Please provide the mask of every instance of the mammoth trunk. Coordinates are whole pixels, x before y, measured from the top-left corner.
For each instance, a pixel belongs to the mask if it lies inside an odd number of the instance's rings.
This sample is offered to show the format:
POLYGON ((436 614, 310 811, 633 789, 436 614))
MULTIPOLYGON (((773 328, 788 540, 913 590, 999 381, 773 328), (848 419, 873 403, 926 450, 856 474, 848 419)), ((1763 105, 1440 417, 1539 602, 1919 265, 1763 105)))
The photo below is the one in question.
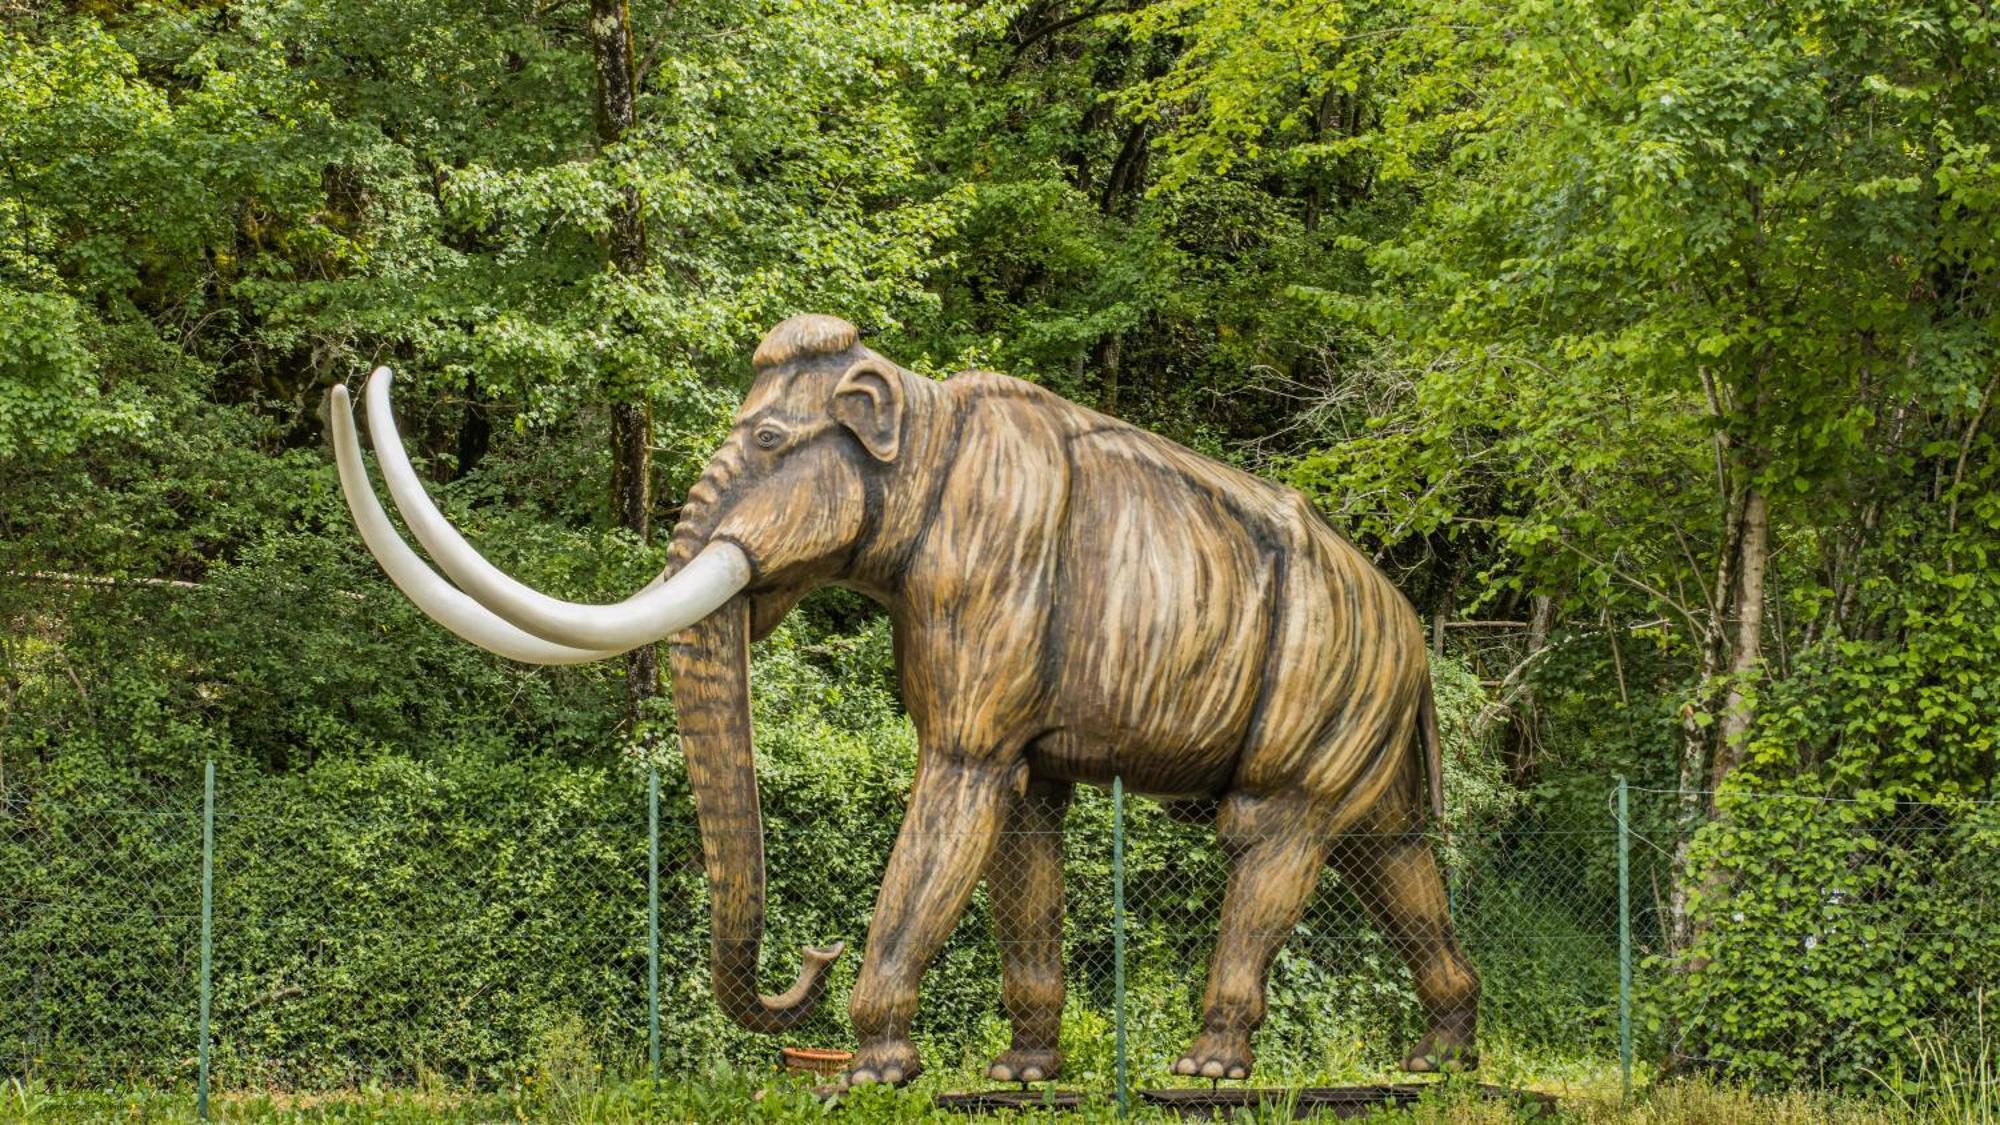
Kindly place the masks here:
POLYGON ((776 1032, 790 1029, 810 1014, 825 989, 827 967, 841 953, 841 945, 806 949, 796 982, 783 994, 769 998, 758 992, 758 969, 764 925, 765 881, 761 812, 755 772, 749 705, 748 600, 740 595, 674 639, 670 658, 679 728, 704 851, 710 900, 712 977, 716 999, 725 1012, 751 1031, 776 1032))

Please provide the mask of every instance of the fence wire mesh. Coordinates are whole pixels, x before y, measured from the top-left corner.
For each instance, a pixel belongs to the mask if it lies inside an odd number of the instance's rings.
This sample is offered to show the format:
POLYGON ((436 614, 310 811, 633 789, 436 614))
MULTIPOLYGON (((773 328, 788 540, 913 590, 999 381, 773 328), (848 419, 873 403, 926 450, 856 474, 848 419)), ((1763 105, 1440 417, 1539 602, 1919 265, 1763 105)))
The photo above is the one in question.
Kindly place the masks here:
MULTIPOLYGON (((303 812, 296 791, 233 775, 219 782, 214 825, 211 1075, 219 1088, 301 1091, 429 1083, 500 1089, 550 1069, 645 1073, 650 1003, 657 1002, 663 1069, 770 1068, 781 1045, 854 1049, 849 1003, 864 972, 895 1020, 917 984, 912 1035, 928 1072, 979 1085, 996 1059, 1022 1074, 1052 1036, 1060 1041, 1063 1085, 1110 1090, 1122 1042, 1134 1087, 1189 1082, 1171 1071, 1198 1035, 1233 861, 1204 817, 1128 796, 1118 872, 1110 795, 1083 787, 1062 807, 1008 821, 976 883, 920 872, 911 886, 926 901, 966 905, 955 927, 869 933, 886 854, 858 863, 848 832, 770 809, 763 842, 792 860, 769 871, 758 991, 771 997, 790 986, 803 947, 848 938, 816 1010, 779 1035, 752 1033, 726 1015, 711 986, 709 902, 701 839, 682 797, 660 810, 657 999, 649 996, 647 779, 610 774, 557 802, 397 803, 362 790, 319 793, 303 812)), ((1629 824, 1633 1028, 1642 1076, 1701 1067, 1765 1085, 1867 1082, 1911 1066, 1924 1045, 1982 1033, 1983 995, 2000 967, 2000 812, 1992 805, 1862 804, 1774 797, 1723 799, 1709 820, 1707 796, 1634 789, 1629 824)), ((158 806, 128 807, 12 796, 0 808, 0 1067, 56 1086, 191 1086, 197 1073, 202 806, 198 785, 158 806)), ((1481 982, 1477 1022, 1482 1071, 1521 1086, 1616 1070, 1620 1041, 1619 819, 1544 821, 1516 810, 1500 823, 1422 839, 1415 854, 1437 858, 1450 925, 1481 982)), ((1357 835, 1335 839, 1296 918, 1278 909, 1283 932, 1245 938, 1269 954, 1267 1013, 1251 1043, 1260 1082, 1336 1082, 1389 1076, 1431 1025, 1386 914, 1367 905, 1388 838, 1357 835)), ((913 838, 925 850, 964 842, 913 838)))
POLYGON ((86 1082, 163 1082, 191 1076, 197 1049, 199 900, 202 847, 199 789, 189 801, 155 807, 98 807, 0 798, 0 948, 0 1048, 13 1074, 55 1073, 86 1082))

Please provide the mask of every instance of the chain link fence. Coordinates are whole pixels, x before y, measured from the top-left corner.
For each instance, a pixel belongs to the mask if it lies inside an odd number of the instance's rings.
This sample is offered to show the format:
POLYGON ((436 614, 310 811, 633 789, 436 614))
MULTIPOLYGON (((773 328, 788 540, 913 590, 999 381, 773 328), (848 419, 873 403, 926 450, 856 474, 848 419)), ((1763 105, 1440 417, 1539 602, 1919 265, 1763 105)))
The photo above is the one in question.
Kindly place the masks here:
MULTIPOLYGON (((706 882, 698 832, 673 798, 650 833, 647 777, 609 773, 554 801, 456 806, 437 792, 406 806, 360 790, 318 794, 311 807, 254 776, 221 778, 209 810, 198 785, 151 807, 0 798, 0 1068, 56 1086, 198 1084, 293 1091, 427 1084, 499 1089, 551 1068, 629 1074, 773 1065, 779 1046, 853 1048, 847 1009, 866 949, 834 961, 818 1008, 781 1036, 752 1034, 724 1015, 711 992, 706 882)), ((2000 967, 1995 805, 1870 805, 1773 797, 1725 799, 1701 832, 1690 832, 1684 794, 1636 789, 1593 824, 1545 823, 1523 813, 1428 841, 1442 864, 1451 927, 1480 979, 1480 1068, 1493 1080, 1529 1087, 1617 1073, 1622 1046, 1642 1077, 1701 1067, 1763 1085, 1916 1079, 1929 1051, 1984 1036, 1984 991, 2000 967)), ((1047 822, 1004 831, 964 914, 923 972, 913 1031, 928 1073, 975 1087, 1014 1041, 1009 1008, 1057 1012, 1065 1086, 1101 1089, 1186 1083, 1171 1070, 1197 1034, 1231 865, 1210 824, 1154 803, 1083 789, 1047 822), (1043 877, 1055 862, 1063 873, 1059 899, 1043 877)), ((1379 840, 1338 839, 1296 921, 1271 944, 1267 1015, 1254 1039, 1256 1081, 1325 1084, 1390 1076, 1429 1023, 1400 952, 1363 898, 1379 840)), ((884 857, 856 858, 852 841, 771 807, 766 831, 788 856, 824 854, 824 865, 771 871, 760 991, 783 991, 805 946, 866 936, 884 857)))

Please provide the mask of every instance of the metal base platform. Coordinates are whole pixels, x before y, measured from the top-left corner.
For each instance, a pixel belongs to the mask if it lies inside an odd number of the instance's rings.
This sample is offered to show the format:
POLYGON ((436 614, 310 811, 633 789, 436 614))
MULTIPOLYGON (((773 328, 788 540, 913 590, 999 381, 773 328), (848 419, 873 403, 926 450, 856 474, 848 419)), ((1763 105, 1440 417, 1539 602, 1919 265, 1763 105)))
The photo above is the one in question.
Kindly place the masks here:
MULTIPOLYGON (((1185 1118, 1228 1120, 1238 1111, 1257 1110, 1267 1117, 1289 1106, 1293 1120, 1325 1116, 1343 1119, 1361 1117, 1385 1108, 1407 1107, 1416 1103, 1430 1086, 1415 1084, 1386 1084, 1348 1087, 1266 1088, 1173 1088, 1136 1091, 1136 1102, 1185 1118)), ((1553 1095, 1482 1085, 1475 1087, 1482 1099, 1535 1106, 1552 1115, 1557 1105, 1553 1095)))
POLYGON ((973 1092, 939 1094, 932 1101, 937 1108, 969 1113, 1013 1112, 1027 1110, 1076 1110, 1092 1100, 1092 1096, 1077 1092, 1031 1087, 1019 1087, 973 1092))
MULTIPOLYGON (((1189 1119, 1230 1120, 1239 1111, 1259 1111, 1267 1120, 1273 1112, 1289 1111, 1293 1120, 1317 1117, 1358 1118, 1385 1108, 1407 1107, 1416 1103, 1430 1086, 1422 1084, 1386 1084, 1346 1087, 1269 1088, 1235 1087, 1149 1089, 1134 1091, 1134 1103, 1189 1119)), ((936 1095, 933 1101, 936 1108, 974 1114, 1036 1110, 1074 1110, 1101 1097, 1072 1091, 1027 1087, 936 1095)), ((1540 1112, 1553 1115, 1558 1103, 1554 1095, 1482 1084, 1472 1088, 1482 1099, 1538 1108, 1540 1112)))

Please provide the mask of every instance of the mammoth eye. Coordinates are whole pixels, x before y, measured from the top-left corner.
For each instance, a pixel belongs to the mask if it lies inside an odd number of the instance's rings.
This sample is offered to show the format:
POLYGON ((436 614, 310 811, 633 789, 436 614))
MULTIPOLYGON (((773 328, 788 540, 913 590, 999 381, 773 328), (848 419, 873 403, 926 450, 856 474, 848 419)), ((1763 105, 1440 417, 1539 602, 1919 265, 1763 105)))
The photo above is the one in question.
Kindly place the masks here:
POLYGON ((774 427, 765 426, 755 431, 753 439, 760 449, 769 450, 776 448, 785 438, 782 431, 774 427))

